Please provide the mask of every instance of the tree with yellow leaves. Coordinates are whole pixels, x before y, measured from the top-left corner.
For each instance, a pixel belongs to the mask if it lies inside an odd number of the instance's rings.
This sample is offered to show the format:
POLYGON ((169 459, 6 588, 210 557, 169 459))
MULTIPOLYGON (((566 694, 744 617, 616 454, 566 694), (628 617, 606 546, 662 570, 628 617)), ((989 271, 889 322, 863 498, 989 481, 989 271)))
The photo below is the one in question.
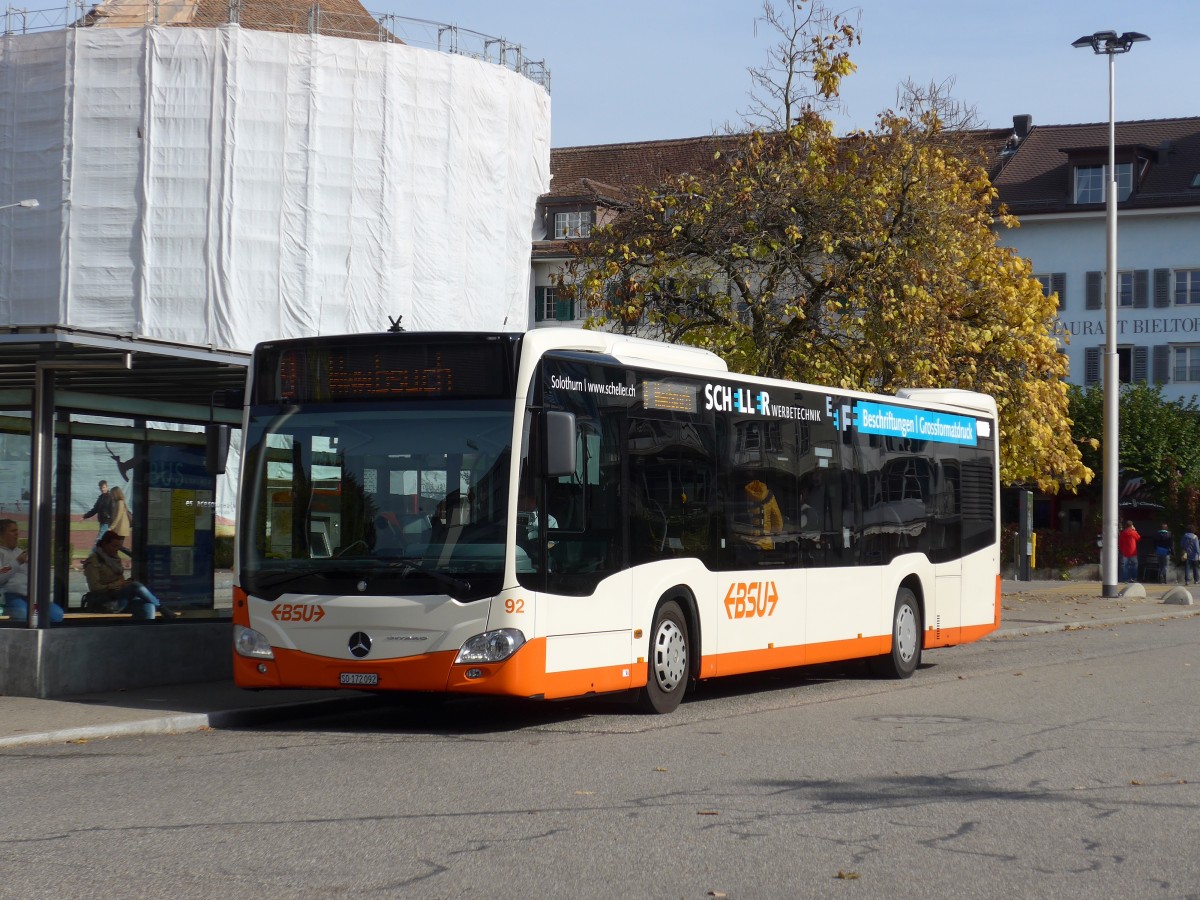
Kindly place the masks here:
MULTIPOLYGON (((578 243, 559 284, 603 327, 626 327, 669 341, 704 347, 721 355, 733 371, 881 392, 908 387, 958 387, 992 394, 1000 409, 1002 479, 1008 483, 1033 482, 1042 490, 1072 489, 1092 476, 1071 436, 1066 383, 1067 362, 1054 333, 1055 305, 1032 276, 1028 262, 998 244, 994 227, 1014 227, 1017 222, 996 207, 996 192, 965 134, 943 127, 944 104, 911 94, 906 109, 882 114, 873 130, 841 139, 813 104, 806 104, 789 128, 743 135, 704 172, 679 175, 640 191, 612 223, 594 229, 590 240, 578 243)), ((839 31, 804 44, 803 68, 820 74, 815 96, 836 97, 841 77, 854 69, 843 51, 854 30, 838 22, 839 31)))

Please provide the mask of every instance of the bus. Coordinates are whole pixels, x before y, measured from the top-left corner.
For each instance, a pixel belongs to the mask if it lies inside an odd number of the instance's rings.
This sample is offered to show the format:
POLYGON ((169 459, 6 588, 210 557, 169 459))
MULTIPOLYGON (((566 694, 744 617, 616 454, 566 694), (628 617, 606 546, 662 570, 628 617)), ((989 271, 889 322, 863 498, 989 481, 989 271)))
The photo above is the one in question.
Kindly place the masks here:
POLYGON ((252 357, 245 414, 234 597, 234 675, 243 688, 340 688, 556 699, 629 692, 650 712, 671 713, 689 688, 712 677, 862 658, 882 677, 908 678, 926 651, 977 640, 1000 622, 998 427, 995 400, 966 390, 921 389, 885 396, 735 374, 710 352, 609 333, 551 328, 524 333, 388 333, 279 340, 258 345, 252 357))

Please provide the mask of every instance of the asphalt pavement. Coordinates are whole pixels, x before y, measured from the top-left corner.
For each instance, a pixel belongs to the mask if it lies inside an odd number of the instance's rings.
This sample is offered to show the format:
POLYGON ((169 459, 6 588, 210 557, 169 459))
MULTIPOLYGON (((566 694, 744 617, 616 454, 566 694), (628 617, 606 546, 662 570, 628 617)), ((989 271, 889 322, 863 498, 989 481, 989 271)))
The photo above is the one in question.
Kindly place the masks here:
MULTIPOLYGON (((228 680, 214 683, 176 685, 48 699, 0 696, 0 749, 34 744, 83 742, 121 736, 174 733, 255 725, 320 713, 324 708, 344 710, 347 703, 377 703, 372 695, 351 691, 243 691, 228 680)), ((1200 589, 1166 585, 1133 586, 1120 597, 1104 599, 1100 582, 1005 581, 1002 587, 1002 623, 1000 629, 985 640, 1002 640, 1022 635, 1200 615, 1200 589)))

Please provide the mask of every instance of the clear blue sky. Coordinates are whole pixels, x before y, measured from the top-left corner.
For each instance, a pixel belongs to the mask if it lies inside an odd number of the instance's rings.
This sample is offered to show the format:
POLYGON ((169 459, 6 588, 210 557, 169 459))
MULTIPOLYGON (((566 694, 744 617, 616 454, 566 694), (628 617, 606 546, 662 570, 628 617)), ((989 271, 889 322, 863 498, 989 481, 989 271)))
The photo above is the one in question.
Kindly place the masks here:
MULTIPOLYGON (((1118 120, 1200 115, 1200 71, 1195 34, 1200 28, 1200 0, 1153 0, 1141 4, 1108 0, 861 0, 827 5, 858 15, 862 44, 852 51, 859 70, 843 84, 844 112, 835 116, 840 132, 872 126, 876 113, 895 104, 898 85, 908 77, 921 84, 954 78, 953 98, 976 108, 981 126, 1008 127, 1014 114, 1032 114, 1035 125, 1108 121, 1107 58, 1069 46, 1074 39, 1099 30, 1139 31, 1152 38, 1116 60, 1116 107, 1118 120)), ((544 59, 552 74, 552 143, 558 147, 697 136, 740 122, 751 84, 746 67, 763 64, 773 33, 755 24, 762 11, 758 0, 363 0, 369 10, 443 22, 521 43, 528 58, 544 59)))

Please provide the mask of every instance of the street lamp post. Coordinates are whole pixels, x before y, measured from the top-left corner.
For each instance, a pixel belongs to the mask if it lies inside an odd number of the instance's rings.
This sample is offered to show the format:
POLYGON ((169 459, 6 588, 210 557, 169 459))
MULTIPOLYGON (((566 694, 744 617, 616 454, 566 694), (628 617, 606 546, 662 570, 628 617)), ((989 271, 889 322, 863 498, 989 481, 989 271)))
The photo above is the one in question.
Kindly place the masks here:
POLYGON ((21 208, 37 208, 40 202, 36 199, 24 199, 16 202, 0 205, 0 210, 20 207, 21 208))
POLYGON ((1081 37, 1071 44, 1077 48, 1090 47, 1097 54, 1107 55, 1109 64, 1109 111, 1108 178, 1106 189, 1106 283, 1106 347, 1104 360, 1103 389, 1104 422, 1103 431, 1103 505, 1101 571, 1103 597, 1116 597, 1119 593, 1118 558, 1116 550, 1118 525, 1119 437, 1119 400, 1117 336, 1117 202, 1118 183, 1115 158, 1115 56, 1129 51, 1134 43, 1149 40, 1148 36, 1135 32, 1126 32, 1118 36, 1115 31, 1104 31, 1081 37))

